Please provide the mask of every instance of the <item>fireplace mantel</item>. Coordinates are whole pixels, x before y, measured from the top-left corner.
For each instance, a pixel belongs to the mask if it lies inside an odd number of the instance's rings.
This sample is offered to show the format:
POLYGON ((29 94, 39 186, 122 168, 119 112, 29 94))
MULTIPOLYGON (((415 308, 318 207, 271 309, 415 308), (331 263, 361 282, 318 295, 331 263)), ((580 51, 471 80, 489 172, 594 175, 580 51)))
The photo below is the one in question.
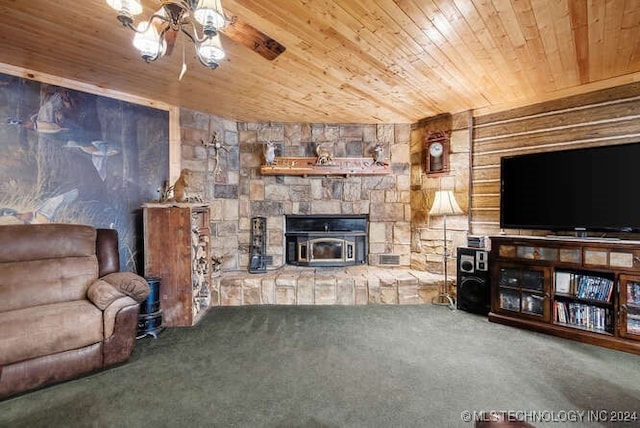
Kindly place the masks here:
POLYGON ((378 163, 372 158, 334 158, 326 164, 318 164, 316 157, 276 157, 274 163, 270 165, 261 165, 261 173, 264 175, 295 175, 299 176, 318 175, 341 175, 345 176, 358 175, 387 175, 393 173, 388 163, 378 163))

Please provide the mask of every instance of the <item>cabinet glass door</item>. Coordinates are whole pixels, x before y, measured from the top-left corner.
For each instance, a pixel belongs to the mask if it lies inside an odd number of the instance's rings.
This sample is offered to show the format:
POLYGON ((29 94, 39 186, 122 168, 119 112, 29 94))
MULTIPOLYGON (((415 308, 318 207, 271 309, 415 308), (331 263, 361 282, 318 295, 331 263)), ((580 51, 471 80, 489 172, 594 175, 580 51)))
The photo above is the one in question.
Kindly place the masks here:
POLYGON ((521 314, 537 318, 547 318, 548 294, 544 286, 550 282, 547 280, 548 274, 545 268, 530 267, 526 268, 505 266, 498 269, 498 291, 497 302, 498 310, 503 311, 517 312, 521 314))
POLYGON ((621 316, 620 329, 620 334, 625 337, 640 340, 640 277, 620 275, 620 312, 621 316))

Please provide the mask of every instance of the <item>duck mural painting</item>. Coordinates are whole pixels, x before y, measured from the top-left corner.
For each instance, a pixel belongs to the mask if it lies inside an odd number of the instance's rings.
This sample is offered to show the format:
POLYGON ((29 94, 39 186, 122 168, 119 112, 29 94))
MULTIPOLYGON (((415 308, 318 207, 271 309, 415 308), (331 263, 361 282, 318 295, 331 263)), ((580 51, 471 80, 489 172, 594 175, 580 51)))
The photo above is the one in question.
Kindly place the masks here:
POLYGON ((0 224, 43 223, 49 222, 90 224, 96 227, 117 229, 119 234, 121 269, 141 273, 141 204, 158 198, 158 191, 168 176, 168 149, 169 121, 168 112, 21 78, 0 74, 0 224))

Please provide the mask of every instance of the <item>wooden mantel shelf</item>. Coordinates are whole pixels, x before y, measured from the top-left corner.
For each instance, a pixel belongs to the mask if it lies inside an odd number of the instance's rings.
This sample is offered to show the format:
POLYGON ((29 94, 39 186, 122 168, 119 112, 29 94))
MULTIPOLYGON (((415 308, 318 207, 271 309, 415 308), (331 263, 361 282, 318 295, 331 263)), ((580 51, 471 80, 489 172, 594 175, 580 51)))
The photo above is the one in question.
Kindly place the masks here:
POLYGON ((261 165, 261 173, 264 175, 296 175, 300 176, 315 175, 387 175, 393 173, 388 163, 380 164, 376 163, 372 158, 334 158, 329 162, 325 164, 316 164, 317 158, 313 157, 277 157, 273 165, 261 165))

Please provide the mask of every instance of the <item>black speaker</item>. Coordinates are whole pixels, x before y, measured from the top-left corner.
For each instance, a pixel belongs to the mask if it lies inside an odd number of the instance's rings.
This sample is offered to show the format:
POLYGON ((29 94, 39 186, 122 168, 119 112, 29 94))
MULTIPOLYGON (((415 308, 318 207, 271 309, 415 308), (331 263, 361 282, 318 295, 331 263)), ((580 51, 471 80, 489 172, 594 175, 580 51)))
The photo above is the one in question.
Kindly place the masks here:
POLYGON ((488 314, 490 311, 490 288, 488 258, 488 251, 483 249, 459 247, 457 250, 457 308, 469 312, 481 314, 488 314))

